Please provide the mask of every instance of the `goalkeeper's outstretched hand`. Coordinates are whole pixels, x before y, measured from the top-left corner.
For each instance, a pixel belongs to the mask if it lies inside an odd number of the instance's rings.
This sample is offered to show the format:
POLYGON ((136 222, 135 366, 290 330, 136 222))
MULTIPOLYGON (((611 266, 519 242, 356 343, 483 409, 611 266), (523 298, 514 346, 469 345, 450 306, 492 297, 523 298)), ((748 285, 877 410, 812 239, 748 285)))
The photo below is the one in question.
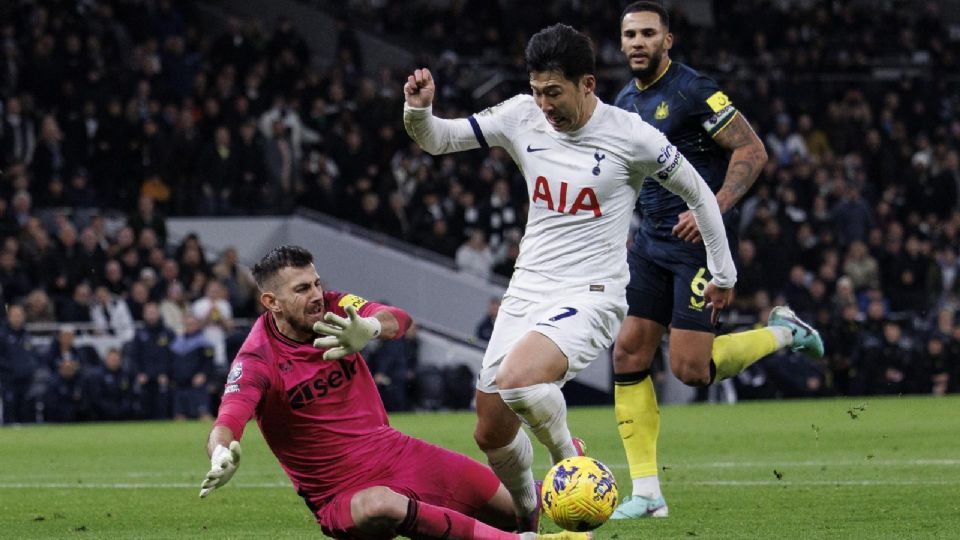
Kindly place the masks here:
POLYGON ((219 445, 214 449, 211 458, 211 468, 202 483, 199 495, 202 498, 206 497, 210 492, 226 484, 232 477, 238 468, 241 456, 240 442, 235 440, 230 443, 229 448, 219 445))
POLYGON ((374 317, 359 317, 353 305, 345 308, 348 320, 331 312, 326 313, 323 321, 316 322, 313 327, 314 332, 325 336, 314 340, 314 347, 328 349, 322 357, 326 360, 337 360, 363 349, 370 340, 379 336, 381 329, 381 322, 374 317))

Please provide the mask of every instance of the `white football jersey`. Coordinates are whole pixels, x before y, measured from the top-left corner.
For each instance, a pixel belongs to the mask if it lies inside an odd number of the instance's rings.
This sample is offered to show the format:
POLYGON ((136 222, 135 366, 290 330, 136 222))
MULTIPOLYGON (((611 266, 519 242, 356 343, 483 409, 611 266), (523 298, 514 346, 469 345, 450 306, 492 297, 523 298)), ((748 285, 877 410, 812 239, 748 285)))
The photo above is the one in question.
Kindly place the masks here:
MULTIPOLYGON (((529 213, 518 260, 507 294, 532 300, 574 288, 601 284, 608 293, 624 289, 630 278, 626 252, 631 217, 641 184, 650 176, 670 189, 684 192, 683 199, 702 201, 708 196, 716 204, 707 186, 664 135, 635 114, 599 102, 587 123, 576 132, 560 133, 552 128, 530 94, 521 94, 468 118, 457 120, 433 119, 431 109, 405 108, 405 125, 408 133, 430 153, 439 154, 479 147, 499 146, 508 151, 524 175, 528 190, 529 213)), ((711 262, 720 261, 722 279, 732 285, 736 278, 717 207, 714 224, 700 224, 705 240, 716 237, 709 229, 719 227, 725 257, 717 258, 718 245, 711 262)))
POLYGON ((671 146, 663 134, 633 115, 599 102, 587 124, 575 132, 561 133, 553 129, 531 95, 519 95, 469 118, 481 145, 500 146, 507 150, 519 167, 527 183, 529 208, 527 223, 509 293, 519 297, 542 296, 572 287, 599 285, 616 289, 625 287, 629 279, 626 251, 631 217, 642 181, 665 166, 657 158, 671 146))

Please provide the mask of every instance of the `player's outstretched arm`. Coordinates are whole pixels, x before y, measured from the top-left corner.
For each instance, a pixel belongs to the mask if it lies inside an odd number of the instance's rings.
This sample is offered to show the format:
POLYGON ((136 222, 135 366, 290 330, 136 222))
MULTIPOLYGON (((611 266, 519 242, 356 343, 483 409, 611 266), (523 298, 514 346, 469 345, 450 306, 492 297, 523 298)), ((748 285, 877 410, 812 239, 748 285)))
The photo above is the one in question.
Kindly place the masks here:
POLYGON ((239 466, 241 455, 240 441, 235 440, 232 431, 224 426, 214 426, 209 435, 207 446, 207 451, 211 461, 211 468, 202 482, 199 496, 203 498, 216 489, 226 484, 232 477, 239 466))
POLYGON ((435 95, 435 85, 431 72, 425 68, 420 68, 409 75, 403 88, 405 98, 403 118, 406 133, 429 154, 436 155, 477 148, 481 145, 474 130, 466 118, 456 119, 441 119, 433 115, 432 106, 435 95))

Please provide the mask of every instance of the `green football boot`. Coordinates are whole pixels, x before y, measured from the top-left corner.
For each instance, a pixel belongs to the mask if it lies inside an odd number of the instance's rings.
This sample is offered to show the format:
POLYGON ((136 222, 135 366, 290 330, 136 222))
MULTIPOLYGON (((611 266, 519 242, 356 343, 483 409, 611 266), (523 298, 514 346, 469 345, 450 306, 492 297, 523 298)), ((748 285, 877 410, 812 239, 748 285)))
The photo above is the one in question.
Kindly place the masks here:
POLYGON ((798 317, 793 310, 786 306, 776 306, 770 311, 767 326, 779 326, 789 328, 794 339, 790 350, 797 352, 801 352, 814 359, 822 358, 824 354, 824 344, 818 331, 798 317))

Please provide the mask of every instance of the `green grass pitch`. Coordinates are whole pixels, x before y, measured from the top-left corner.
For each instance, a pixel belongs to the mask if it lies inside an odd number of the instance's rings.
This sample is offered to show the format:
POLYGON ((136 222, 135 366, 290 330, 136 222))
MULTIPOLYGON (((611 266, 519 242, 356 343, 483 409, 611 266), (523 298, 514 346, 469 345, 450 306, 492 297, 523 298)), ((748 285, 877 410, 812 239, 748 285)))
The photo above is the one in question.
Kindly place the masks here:
MULTIPOLYGON (((960 398, 912 398, 900 397, 663 407, 660 446, 661 481, 671 510, 669 519, 607 523, 595 533, 598 539, 688 538, 958 538, 960 521, 960 398)), ((0 429, 0 538, 316 538, 322 536, 301 499, 294 493, 253 424, 248 427, 241 468, 230 484, 204 500, 197 499, 199 484, 209 465, 202 448, 209 425, 201 422, 44 426, 0 429)), ((611 408, 578 408, 570 411, 571 428, 588 442, 590 454, 610 465, 619 480, 621 495, 630 494, 629 479, 611 408)), ((480 458, 471 438, 474 423, 472 413, 393 415, 393 424, 403 431, 480 458)), ((535 442, 537 475, 546 473, 546 452, 535 442)))

